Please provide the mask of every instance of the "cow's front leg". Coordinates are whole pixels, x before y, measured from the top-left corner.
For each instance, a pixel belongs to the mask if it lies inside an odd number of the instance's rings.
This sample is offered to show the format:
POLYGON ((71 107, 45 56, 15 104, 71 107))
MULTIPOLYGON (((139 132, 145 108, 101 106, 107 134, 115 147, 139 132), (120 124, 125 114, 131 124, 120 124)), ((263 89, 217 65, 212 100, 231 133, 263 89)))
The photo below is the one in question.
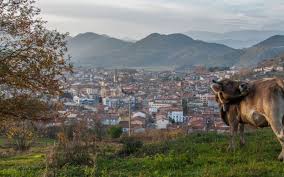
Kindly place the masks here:
POLYGON ((236 147, 235 139, 237 134, 238 128, 238 122, 234 121, 233 121, 230 126, 230 142, 229 146, 227 150, 230 151, 235 151, 236 147))
POLYGON ((240 139, 240 147, 243 147, 245 144, 244 131, 244 124, 240 123, 239 125, 240 139))

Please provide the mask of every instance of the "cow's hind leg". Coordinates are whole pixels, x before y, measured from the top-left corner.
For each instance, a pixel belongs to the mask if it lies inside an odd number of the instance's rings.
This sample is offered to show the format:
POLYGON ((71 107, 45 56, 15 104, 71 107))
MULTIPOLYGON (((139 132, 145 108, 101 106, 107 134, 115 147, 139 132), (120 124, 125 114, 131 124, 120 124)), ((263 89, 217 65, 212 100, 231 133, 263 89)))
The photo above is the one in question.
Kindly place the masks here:
POLYGON ((277 136, 278 139, 282 147, 281 153, 279 154, 278 158, 281 162, 282 161, 284 160, 284 139, 283 128, 281 131, 277 136))
POLYGON ((240 145, 242 148, 245 144, 244 131, 244 124, 242 123, 239 124, 240 139, 240 145))
POLYGON ((279 141, 282 147, 282 150, 278 157, 279 160, 282 161, 284 160, 284 130, 282 122, 282 118, 280 119, 275 118, 277 119, 272 119, 270 122, 271 127, 273 131, 277 137, 277 138, 279 141))

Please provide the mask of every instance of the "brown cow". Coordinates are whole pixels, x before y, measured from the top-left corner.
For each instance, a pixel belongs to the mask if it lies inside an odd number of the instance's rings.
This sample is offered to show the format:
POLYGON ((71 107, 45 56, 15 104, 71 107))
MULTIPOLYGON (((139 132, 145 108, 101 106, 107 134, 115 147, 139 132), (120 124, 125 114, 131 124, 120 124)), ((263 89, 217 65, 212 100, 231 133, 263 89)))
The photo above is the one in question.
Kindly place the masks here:
POLYGON ((238 110, 224 110, 227 114, 240 112, 240 114, 235 116, 235 118, 239 117, 242 123, 251 125, 257 127, 265 127, 270 125, 273 131, 277 137, 282 147, 282 150, 278 157, 279 161, 284 159, 284 129, 283 125, 284 115, 284 84, 283 80, 276 78, 268 78, 245 83, 228 79, 221 80, 211 85, 211 87, 214 92, 218 97, 221 103, 229 106, 230 109, 231 104, 236 106, 238 110), (247 93, 244 94, 244 88, 249 88, 247 93))
MULTIPOLYGON (((219 104, 220 110, 220 115, 225 124, 230 126, 230 134, 231 138, 228 150, 235 150, 235 138, 239 128, 240 134, 240 144, 241 148, 245 143, 244 134, 244 125, 242 121, 240 116, 239 105, 240 100, 246 96, 249 92, 249 87, 248 83, 244 82, 237 82, 235 81, 233 82, 227 79, 228 80, 223 80, 224 88, 226 85, 226 90, 229 88, 236 87, 241 88, 235 90, 228 95, 228 93, 219 92, 215 94, 216 98, 216 102, 220 103, 219 104)), ((218 83, 217 81, 213 80, 213 83, 218 83)), ((212 90, 216 89, 218 88, 213 88, 214 86, 213 84, 212 90)))

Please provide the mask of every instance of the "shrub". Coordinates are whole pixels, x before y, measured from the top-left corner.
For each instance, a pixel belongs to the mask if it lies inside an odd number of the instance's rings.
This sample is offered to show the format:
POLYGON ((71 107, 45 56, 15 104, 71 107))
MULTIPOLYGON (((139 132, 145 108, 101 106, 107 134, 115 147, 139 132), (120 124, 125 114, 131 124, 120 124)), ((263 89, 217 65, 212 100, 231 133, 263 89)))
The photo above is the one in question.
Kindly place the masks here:
POLYGON ((113 126, 109 128, 108 131, 108 135, 112 138, 119 138, 123 132, 121 127, 119 126, 113 126))
POLYGON ((123 144, 122 150, 120 152, 121 155, 129 155, 134 153, 138 151, 139 149, 143 147, 143 142, 134 138, 135 137, 125 137, 121 139, 121 143, 123 144))
POLYGON ((45 135, 44 136, 48 138, 53 139, 57 138, 57 134, 60 133, 61 129, 60 127, 56 126, 53 126, 45 128, 43 133, 41 133, 45 135))
POLYGON ((78 143, 72 142, 65 146, 55 146, 47 156, 47 160, 46 164, 48 168, 60 168, 67 164, 74 165, 84 165, 89 166, 94 164, 94 162, 90 155, 89 150, 88 152, 88 147, 81 145, 78 143))
POLYGON ((139 150, 137 153, 134 154, 137 156, 152 156, 158 154, 165 154, 169 152, 170 148, 170 142, 168 141, 164 141, 166 142, 157 143, 153 143, 145 145, 140 149, 139 150))
POLYGON ((11 124, 6 133, 8 140, 10 144, 15 150, 24 151, 29 149, 30 147, 34 142, 35 137, 36 137, 32 127, 30 126, 29 122, 23 122, 19 123, 11 124))
POLYGON ((96 120, 95 120, 90 130, 92 135, 93 134, 94 134, 96 138, 96 139, 101 141, 106 135, 107 134, 106 129, 102 123, 100 121, 96 120))
POLYGON ((168 130, 170 131, 164 130, 148 130, 144 133, 135 133, 131 135, 135 137, 138 139, 143 141, 144 142, 152 142, 157 143, 155 142, 165 141, 178 138, 179 137, 183 137, 185 134, 185 130, 183 129, 178 129, 174 130, 168 130))
POLYGON ((70 140, 67 135, 62 132, 57 135, 58 139, 58 145, 54 146, 51 150, 47 155, 46 162, 46 169, 45 176, 89 176, 87 175, 83 175, 86 173, 84 172, 83 171, 83 167, 88 167, 93 168, 94 164, 95 164, 94 160, 91 155, 90 151, 92 146, 87 143, 80 141, 76 139, 74 140, 70 140))

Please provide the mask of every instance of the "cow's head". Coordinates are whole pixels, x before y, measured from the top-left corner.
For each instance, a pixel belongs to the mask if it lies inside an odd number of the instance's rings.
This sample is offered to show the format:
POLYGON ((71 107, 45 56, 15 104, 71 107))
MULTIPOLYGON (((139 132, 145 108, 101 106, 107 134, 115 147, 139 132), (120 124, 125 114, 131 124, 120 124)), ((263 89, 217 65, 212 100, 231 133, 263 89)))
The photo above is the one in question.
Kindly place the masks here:
POLYGON ((234 102, 239 100, 248 94, 250 90, 249 84, 247 82, 231 80, 232 79, 224 79, 219 81, 213 80, 212 82, 214 83, 210 86, 213 91, 216 97, 216 101, 221 105, 223 106, 224 112, 225 110, 226 104, 229 104, 230 102, 234 102))

